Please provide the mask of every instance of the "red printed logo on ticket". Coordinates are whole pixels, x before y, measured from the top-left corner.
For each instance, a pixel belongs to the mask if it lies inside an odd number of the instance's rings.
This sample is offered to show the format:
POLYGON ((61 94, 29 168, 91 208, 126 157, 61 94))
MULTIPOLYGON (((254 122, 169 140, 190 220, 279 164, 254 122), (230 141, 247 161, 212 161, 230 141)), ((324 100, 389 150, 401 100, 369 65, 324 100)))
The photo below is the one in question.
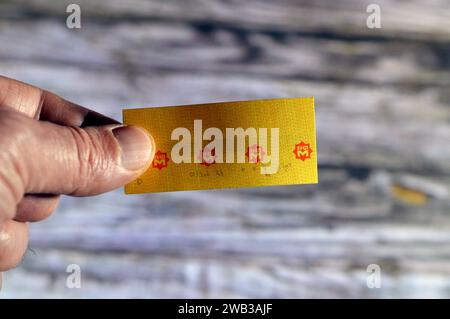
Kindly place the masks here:
POLYGON ((311 154, 313 151, 310 146, 310 144, 304 143, 302 140, 300 143, 296 144, 293 152, 294 152, 296 159, 300 159, 300 160, 304 161, 311 158, 311 154))
POLYGON ((156 169, 160 170, 167 167, 168 165, 169 160, 170 160, 166 153, 164 153, 159 150, 155 153, 154 161, 153 159, 152 166, 154 168, 158 168, 156 169))

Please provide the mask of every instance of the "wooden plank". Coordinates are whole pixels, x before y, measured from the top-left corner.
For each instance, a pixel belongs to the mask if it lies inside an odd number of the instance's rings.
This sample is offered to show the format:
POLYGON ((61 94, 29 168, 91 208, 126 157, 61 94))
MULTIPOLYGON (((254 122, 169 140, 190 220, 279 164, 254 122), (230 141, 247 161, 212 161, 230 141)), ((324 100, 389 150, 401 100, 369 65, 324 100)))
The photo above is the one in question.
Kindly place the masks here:
MULTIPOLYGON (((245 1, 195 0, 176 1, 160 0, 146 1, 130 0, 125 3, 120 0, 78 0, 86 19, 110 21, 119 21, 125 19, 132 21, 165 20, 195 23, 208 27, 215 25, 221 25, 231 28, 277 32, 310 32, 314 34, 339 34, 346 37, 357 36, 418 39, 430 41, 447 41, 450 37, 450 8, 448 0, 434 0, 430 1, 416 0, 405 1, 383 0, 376 1, 382 11, 382 29, 367 29, 366 24, 367 14, 365 8, 374 1, 366 0, 314 1, 300 0, 283 0, 271 1, 249 0, 245 1)), ((0 14, 4 17, 28 18, 33 17, 66 17, 65 8, 72 1, 64 0, 56 2, 51 0, 3 0, 0 6, 0 14)))
POLYGON ((269 259, 250 262, 242 262, 233 260, 201 259, 190 258, 180 259, 171 257, 159 258, 152 256, 137 256, 132 254, 112 255, 87 254, 74 251, 51 251, 39 251, 40 258, 26 258, 23 267, 11 273, 6 274, 4 290, 1 295, 7 299, 10 291, 18 291, 14 296, 33 297, 38 291, 41 297, 57 297, 63 295, 73 298, 101 295, 107 298, 116 296, 129 297, 150 297, 208 298, 239 297, 278 298, 289 297, 294 298, 347 297, 371 298, 383 296, 411 297, 411 291, 415 292, 416 297, 446 296, 446 291, 449 287, 448 272, 449 262, 434 263, 429 261, 409 260, 407 262, 383 260, 379 261, 382 268, 382 289, 368 289, 365 284, 367 278, 366 263, 357 260, 327 261, 312 264, 290 261, 280 263, 269 259), (65 284, 65 267, 74 262, 80 265, 82 270, 82 289, 66 289, 65 284))
POLYGON ((190 73, 239 74, 263 77, 310 80, 315 81, 335 81, 382 85, 396 85, 406 87, 438 86, 447 88, 450 84, 450 71, 447 66, 450 58, 450 47, 445 44, 355 41, 349 42, 333 39, 313 39, 295 35, 286 36, 282 41, 269 34, 247 33, 243 39, 241 34, 223 28, 206 34, 197 29, 187 28, 182 24, 154 23, 131 24, 125 23, 110 25, 87 24, 81 31, 69 30, 60 22, 43 20, 38 22, 0 22, 0 42, 9 44, 0 47, 0 57, 5 60, 10 59, 33 61, 36 63, 49 62, 100 70, 115 68, 127 73, 149 73, 155 70, 172 70, 190 73), (33 28, 33 37, 29 36, 29 28, 33 28))
POLYGON ((390 259, 417 259, 424 258, 448 260, 450 248, 449 227, 441 227, 437 230, 408 226, 393 226, 389 223, 378 223, 374 225, 349 224, 333 230, 320 229, 311 227, 307 229, 255 230, 206 230, 192 229, 196 234, 173 230, 169 227, 159 228, 161 230, 130 227, 112 232, 107 228, 99 225, 91 225, 83 228, 72 221, 72 225, 64 227, 62 222, 58 227, 35 229, 32 233, 32 247, 43 248, 49 247, 63 249, 74 249, 95 252, 130 252, 151 254, 201 257, 219 257, 228 256, 233 259, 252 260, 259 256, 285 259, 314 261, 323 259, 360 258, 364 260, 389 258, 390 259))

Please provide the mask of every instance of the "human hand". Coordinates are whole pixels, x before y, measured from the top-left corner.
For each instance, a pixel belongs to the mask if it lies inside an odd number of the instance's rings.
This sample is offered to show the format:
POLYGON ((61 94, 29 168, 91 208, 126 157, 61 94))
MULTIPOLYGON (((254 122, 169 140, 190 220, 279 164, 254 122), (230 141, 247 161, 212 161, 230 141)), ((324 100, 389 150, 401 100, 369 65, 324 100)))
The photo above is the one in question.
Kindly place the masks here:
POLYGON ((124 126, 113 120, 65 100, 51 93, 23 83, 0 76, 0 271, 7 270, 19 264, 26 250, 28 242, 28 233, 27 222, 39 221, 49 216, 57 206, 59 195, 88 196, 109 191, 135 179, 147 169, 153 157, 155 148, 153 138, 140 128, 124 126))

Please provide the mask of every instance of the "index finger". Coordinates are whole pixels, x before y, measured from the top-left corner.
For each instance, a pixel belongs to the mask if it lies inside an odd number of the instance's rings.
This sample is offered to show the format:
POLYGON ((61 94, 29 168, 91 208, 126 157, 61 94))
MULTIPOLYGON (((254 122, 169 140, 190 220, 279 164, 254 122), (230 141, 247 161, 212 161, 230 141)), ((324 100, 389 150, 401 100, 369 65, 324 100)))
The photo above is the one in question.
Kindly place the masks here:
POLYGON ((6 77, 0 76, 0 107, 9 107, 29 117, 51 122, 56 124, 63 125, 80 127, 91 126, 96 126, 120 123, 115 120, 64 99, 50 92, 28 84, 12 79, 6 77))

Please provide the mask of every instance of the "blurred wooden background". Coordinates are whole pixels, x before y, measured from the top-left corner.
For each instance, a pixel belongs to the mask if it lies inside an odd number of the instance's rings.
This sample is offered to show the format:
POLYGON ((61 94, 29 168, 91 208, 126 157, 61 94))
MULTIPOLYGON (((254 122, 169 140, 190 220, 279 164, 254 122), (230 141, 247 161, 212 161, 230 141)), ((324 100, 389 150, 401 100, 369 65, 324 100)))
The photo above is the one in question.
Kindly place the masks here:
POLYGON ((158 0, 150 1, 128 0, 2 0, 0 4, 0 73, 52 90, 69 99, 119 119, 121 108, 296 96, 316 96, 320 185, 124 196, 122 190, 93 198, 77 199, 65 198, 55 215, 45 223, 32 225, 30 251, 20 267, 6 274, 2 297, 368 297, 450 297, 450 0, 375 1, 382 9, 382 28, 373 30, 366 27, 368 0, 268 0, 158 0), (82 30, 66 29, 66 5, 73 2, 80 4, 82 11, 82 30), (66 289, 66 266, 73 263, 80 264, 82 271, 82 289, 66 289), (368 289, 366 266, 374 263, 381 266, 381 289, 368 289))

